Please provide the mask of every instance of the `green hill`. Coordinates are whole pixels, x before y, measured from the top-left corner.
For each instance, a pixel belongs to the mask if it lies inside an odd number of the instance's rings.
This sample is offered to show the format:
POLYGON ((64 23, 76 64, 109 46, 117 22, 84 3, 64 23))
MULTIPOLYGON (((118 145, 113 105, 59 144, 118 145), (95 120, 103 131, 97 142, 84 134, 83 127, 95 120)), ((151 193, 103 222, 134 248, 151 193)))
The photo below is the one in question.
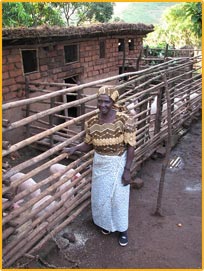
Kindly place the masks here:
POLYGON ((118 17, 124 21, 128 23, 137 23, 152 24, 154 25, 159 23, 161 19, 161 17, 165 10, 174 5, 178 4, 178 2, 115 2, 114 13, 113 18, 118 17))

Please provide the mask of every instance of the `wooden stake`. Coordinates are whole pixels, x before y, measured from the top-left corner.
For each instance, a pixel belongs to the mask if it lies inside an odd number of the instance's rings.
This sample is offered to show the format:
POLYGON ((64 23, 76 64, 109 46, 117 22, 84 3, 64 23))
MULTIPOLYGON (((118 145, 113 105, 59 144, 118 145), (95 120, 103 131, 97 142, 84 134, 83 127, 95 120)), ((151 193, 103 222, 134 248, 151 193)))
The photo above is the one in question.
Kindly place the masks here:
POLYGON ((171 129, 171 102, 168 87, 166 76, 165 74, 162 75, 165 85, 165 91, 167 102, 167 114, 168 132, 168 136, 166 142, 166 154, 164 160, 162 164, 161 176, 160 178, 158 194, 157 201, 156 210, 154 214, 157 216, 162 216, 161 211, 161 204, 162 200, 163 192, 165 177, 166 170, 168 166, 171 149, 172 127, 171 129))

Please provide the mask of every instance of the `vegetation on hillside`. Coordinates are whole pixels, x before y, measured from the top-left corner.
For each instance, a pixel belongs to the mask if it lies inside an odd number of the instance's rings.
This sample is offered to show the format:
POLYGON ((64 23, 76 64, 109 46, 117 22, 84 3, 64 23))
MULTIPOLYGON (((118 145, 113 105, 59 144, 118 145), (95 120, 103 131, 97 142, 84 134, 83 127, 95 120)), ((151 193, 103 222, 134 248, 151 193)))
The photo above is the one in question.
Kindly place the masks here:
POLYGON ((186 2, 174 6, 167 10, 164 14, 162 18, 162 23, 155 26, 155 31, 149 34, 146 39, 145 43, 152 47, 152 46, 157 47, 165 47, 165 44, 169 44, 172 48, 180 48, 184 46, 189 45, 195 47, 201 47, 202 25, 202 17, 201 2, 186 2))
POLYGON ((171 7, 177 3, 174 2, 116 2, 114 8, 113 22, 114 21, 121 21, 129 23, 136 23, 155 24, 159 24, 161 21, 161 15, 165 12, 164 11, 170 7, 171 7))

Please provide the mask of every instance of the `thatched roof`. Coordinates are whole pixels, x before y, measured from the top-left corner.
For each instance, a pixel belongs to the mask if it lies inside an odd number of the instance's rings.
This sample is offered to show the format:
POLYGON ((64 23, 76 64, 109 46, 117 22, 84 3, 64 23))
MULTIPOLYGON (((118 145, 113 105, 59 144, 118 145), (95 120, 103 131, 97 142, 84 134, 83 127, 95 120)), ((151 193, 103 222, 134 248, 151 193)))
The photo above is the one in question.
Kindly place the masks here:
POLYGON ((118 23, 110 24, 112 23, 106 23, 104 24, 98 24, 89 26, 79 27, 73 27, 75 26, 67 27, 49 27, 47 26, 27 28, 23 27, 19 28, 3 28, 2 34, 3 46, 13 45, 34 44, 50 43, 60 41, 88 38, 99 37, 103 37, 123 35, 145 35, 153 31, 154 29, 153 25, 138 24, 118 23))

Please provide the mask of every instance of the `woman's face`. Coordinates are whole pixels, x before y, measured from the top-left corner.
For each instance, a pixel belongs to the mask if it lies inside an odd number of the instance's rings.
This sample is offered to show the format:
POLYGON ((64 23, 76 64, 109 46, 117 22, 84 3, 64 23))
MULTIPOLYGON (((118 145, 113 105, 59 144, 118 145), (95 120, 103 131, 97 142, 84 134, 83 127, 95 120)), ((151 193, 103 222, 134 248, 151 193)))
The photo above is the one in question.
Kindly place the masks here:
POLYGON ((107 95, 106 94, 102 94, 98 96, 98 107, 101 113, 105 115, 109 113, 112 108, 113 104, 113 100, 107 95))

